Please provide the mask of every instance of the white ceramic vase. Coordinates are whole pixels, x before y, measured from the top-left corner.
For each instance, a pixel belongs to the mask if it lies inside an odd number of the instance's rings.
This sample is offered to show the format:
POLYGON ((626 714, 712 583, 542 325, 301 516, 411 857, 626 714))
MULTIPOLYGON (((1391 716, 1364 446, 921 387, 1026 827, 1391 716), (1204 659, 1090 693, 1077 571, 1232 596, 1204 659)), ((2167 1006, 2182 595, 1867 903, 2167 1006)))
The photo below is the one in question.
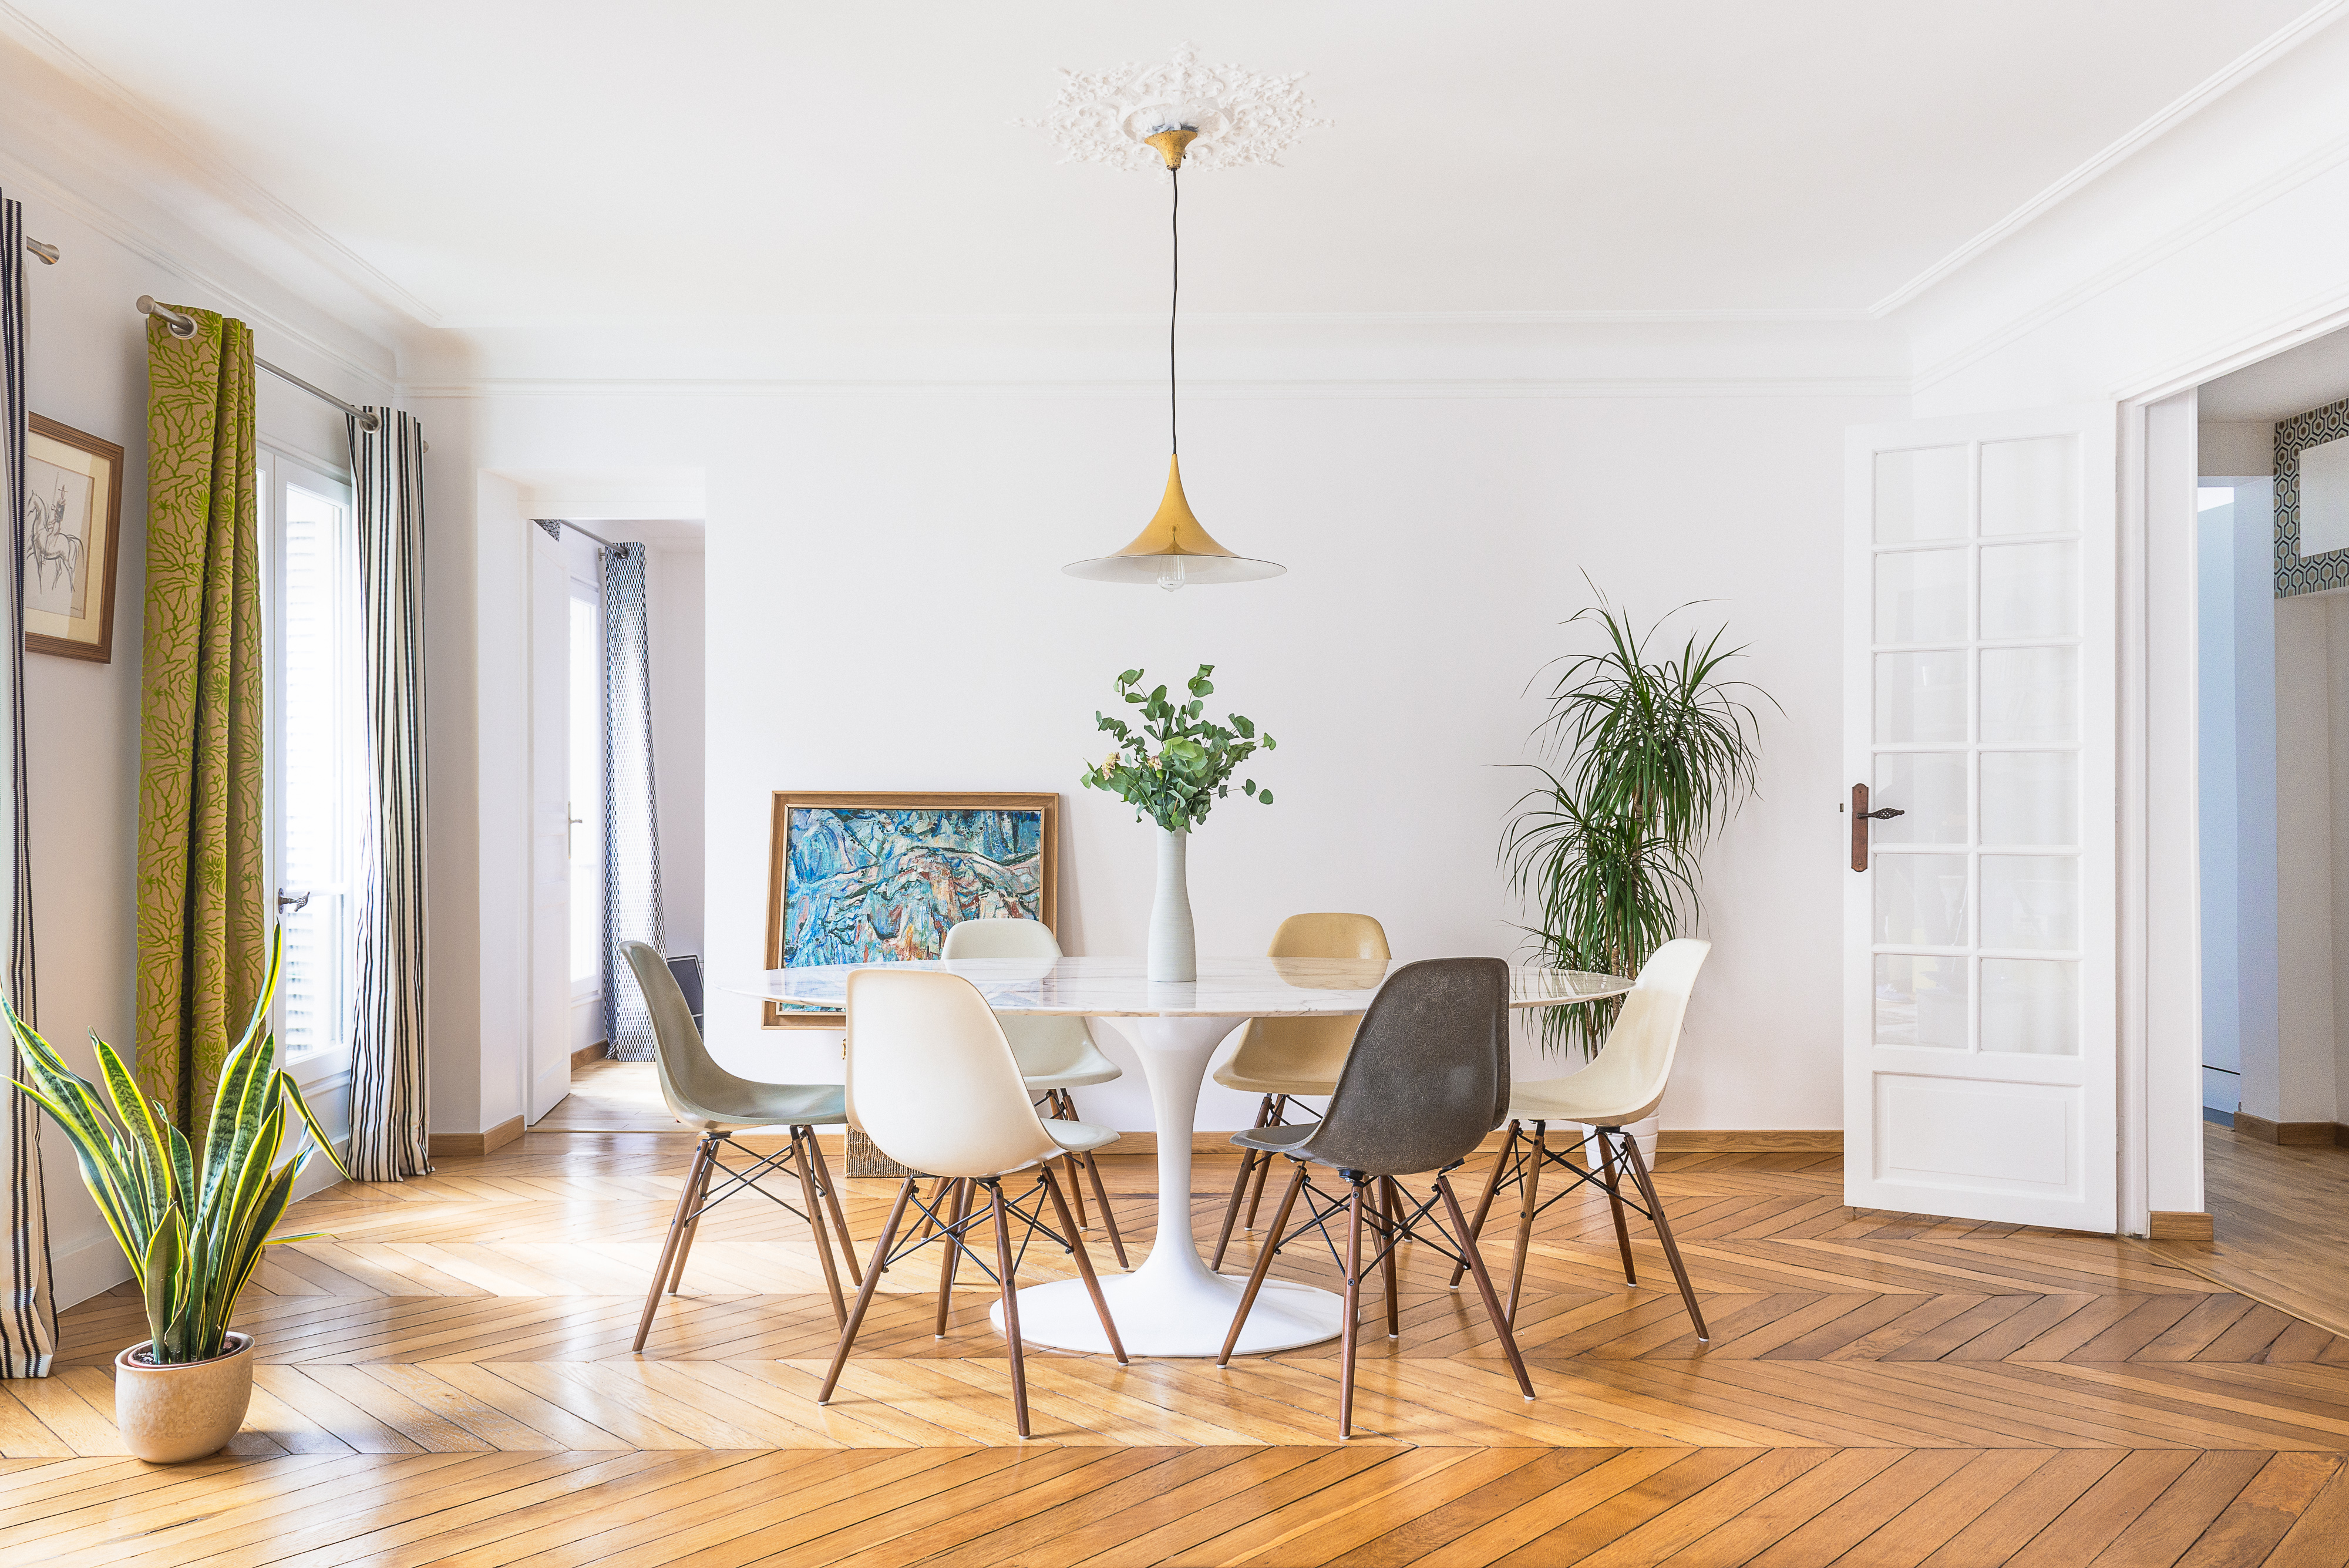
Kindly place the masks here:
POLYGON ((1185 983, 1196 981, 1195 938, 1188 898, 1185 871, 1187 832, 1157 829, 1158 844, 1156 890, 1150 924, 1147 968, 1147 979, 1154 983, 1185 983))
POLYGON ((220 1451, 236 1435, 246 1414, 252 1391, 253 1338, 231 1331, 223 1355, 203 1362, 157 1366, 137 1359, 145 1344, 122 1351, 116 1359, 115 1396, 118 1428, 133 1456, 151 1463, 169 1464, 201 1459, 220 1451))

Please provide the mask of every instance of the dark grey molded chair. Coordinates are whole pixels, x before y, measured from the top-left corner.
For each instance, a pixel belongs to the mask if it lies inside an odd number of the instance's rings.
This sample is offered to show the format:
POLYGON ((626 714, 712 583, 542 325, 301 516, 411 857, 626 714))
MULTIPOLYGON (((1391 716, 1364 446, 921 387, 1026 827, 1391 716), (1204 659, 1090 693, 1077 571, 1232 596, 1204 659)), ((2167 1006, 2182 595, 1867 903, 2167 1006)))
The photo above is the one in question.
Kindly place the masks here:
POLYGON ((1373 1266, 1381 1269, 1389 1338, 1399 1335, 1395 1249, 1405 1239, 1433 1247, 1471 1272, 1525 1397, 1536 1393, 1448 1177, 1503 1119, 1509 1103, 1508 1040, 1509 969, 1497 958, 1461 958, 1418 961, 1394 970, 1370 1003, 1321 1122, 1265 1127, 1233 1136, 1236 1146, 1289 1158, 1293 1173, 1257 1257, 1217 1364, 1226 1366, 1278 1250, 1312 1230, 1338 1254, 1328 1226, 1343 1209, 1348 1240, 1339 1262, 1345 1279, 1339 1436, 1350 1438, 1361 1281, 1373 1266), (1334 1168, 1349 1188, 1342 1198, 1320 1191, 1308 1173, 1314 1165, 1334 1168), (1399 1178, 1433 1171, 1431 1193, 1423 1202, 1407 1192, 1399 1178), (1288 1222, 1301 1192, 1311 1214, 1291 1232, 1288 1222), (1371 1231, 1376 1255, 1366 1264, 1361 1256, 1364 1228, 1371 1231))
POLYGON ((655 1036, 657 1072, 664 1100, 679 1121, 699 1128, 700 1137, 657 1266, 633 1348, 642 1352, 663 1290, 676 1293, 702 1215, 728 1198, 750 1189, 808 1221, 838 1322, 846 1323, 846 1309, 820 1202, 828 1209, 854 1284, 863 1282, 837 1193, 813 1130, 818 1127, 846 1125, 844 1085, 763 1085, 736 1077, 709 1057, 678 981, 663 957, 645 942, 629 941, 620 944, 646 999, 655 1036), (742 1146, 730 1135, 745 1127, 788 1127, 786 1148, 766 1156, 742 1146), (760 1178, 772 1174, 797 1175, 804 1211, 759 1185, 760 1178), (740 1170, 724 1165, 719 1156, 729 1147, 750 1164, 740 1170), (729 1179, 711 1195, 712 1174, 722 1171, 729 1179))

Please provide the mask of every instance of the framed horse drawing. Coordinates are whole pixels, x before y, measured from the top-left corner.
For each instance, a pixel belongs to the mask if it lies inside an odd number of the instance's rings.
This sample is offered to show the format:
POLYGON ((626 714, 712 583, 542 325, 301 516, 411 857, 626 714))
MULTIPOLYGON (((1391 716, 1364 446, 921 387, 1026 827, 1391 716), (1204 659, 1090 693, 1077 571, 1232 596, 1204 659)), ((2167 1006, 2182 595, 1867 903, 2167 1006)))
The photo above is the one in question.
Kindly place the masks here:
POLYGON ((30 415, 26 461, 23 620, 26 650, 109 663, 119 546, 123 448, 35 413, 30 415))

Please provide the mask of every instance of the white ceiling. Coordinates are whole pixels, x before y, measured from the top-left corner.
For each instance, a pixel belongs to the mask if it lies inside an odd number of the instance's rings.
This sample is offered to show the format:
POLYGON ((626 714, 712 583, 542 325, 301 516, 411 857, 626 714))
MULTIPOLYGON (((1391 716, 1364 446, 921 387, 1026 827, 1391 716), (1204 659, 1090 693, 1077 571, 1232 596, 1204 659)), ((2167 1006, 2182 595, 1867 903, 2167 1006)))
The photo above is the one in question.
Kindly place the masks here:
POLYGON ((1049 105, 1061 67, 1164 59, 1186 37, 1207 60, 1305 72, 1318 112, 1338 122, 1292 148, 1282 167, 1198 174, 1185 191, 1185 303, 1205 313, 1851 312, 1874 305, 2290 24, 2313 0, 1683 0, 1671 5, 1573 0, 1433 5, 1392 0, 1204 0, 1156 16, 1090 0, 778 4, 771 0, 410 0, 396 7, 236 0, 0 0, 0 36, 165 133, 215 189, 150 192, 218 227, 223 209, 322 255, 362 289, 425 326, 517 327, 581 317, 1132 316, 1158 308, 1164 281, 1164 187, 1153 178, 1061 163, 1043 135, 1011 123, 1049 105))
POLYGON ((2271 422, 2349 398, 2349 330, 2326 335, 2206 384, 2199 389, 2198 412, 2202 421, 2271 422))

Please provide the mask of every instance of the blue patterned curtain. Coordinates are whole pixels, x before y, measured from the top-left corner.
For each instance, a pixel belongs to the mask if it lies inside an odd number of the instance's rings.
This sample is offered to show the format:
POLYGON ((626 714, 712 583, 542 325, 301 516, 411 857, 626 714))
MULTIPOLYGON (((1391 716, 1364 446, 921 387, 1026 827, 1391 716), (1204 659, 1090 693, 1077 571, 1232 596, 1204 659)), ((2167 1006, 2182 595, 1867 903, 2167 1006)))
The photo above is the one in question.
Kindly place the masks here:
MULTIPOLYGON (((6 727, 0 738, 0 983, 23 1018, 35 1021, 34 971, 22 627, 28 420, 25 379, 24 276, 26 257, 21 202, 0 198, 0 380, 5 380, 5 409, 0 409, 0 456, 12 567, 0 577, 0 720, 6 727)), ((38 1132, 39 1112, 28 1096, 16 1087, 14 1044, 0 1054, 8 1080, 0 1089, 0 1170, 7 1183, 0 1276, 0 1378, 47 1376, 57 1339, 38 1132)))
POLYGON ((605 693, 603 967, 604 1021, 612 1057, 625 1061, 651 1061, 655 1054, 649 1012, 618 944, 639 940, 664 952, 648 660, 646 545, 621 542, 604 551, 604 605, 605 693))

